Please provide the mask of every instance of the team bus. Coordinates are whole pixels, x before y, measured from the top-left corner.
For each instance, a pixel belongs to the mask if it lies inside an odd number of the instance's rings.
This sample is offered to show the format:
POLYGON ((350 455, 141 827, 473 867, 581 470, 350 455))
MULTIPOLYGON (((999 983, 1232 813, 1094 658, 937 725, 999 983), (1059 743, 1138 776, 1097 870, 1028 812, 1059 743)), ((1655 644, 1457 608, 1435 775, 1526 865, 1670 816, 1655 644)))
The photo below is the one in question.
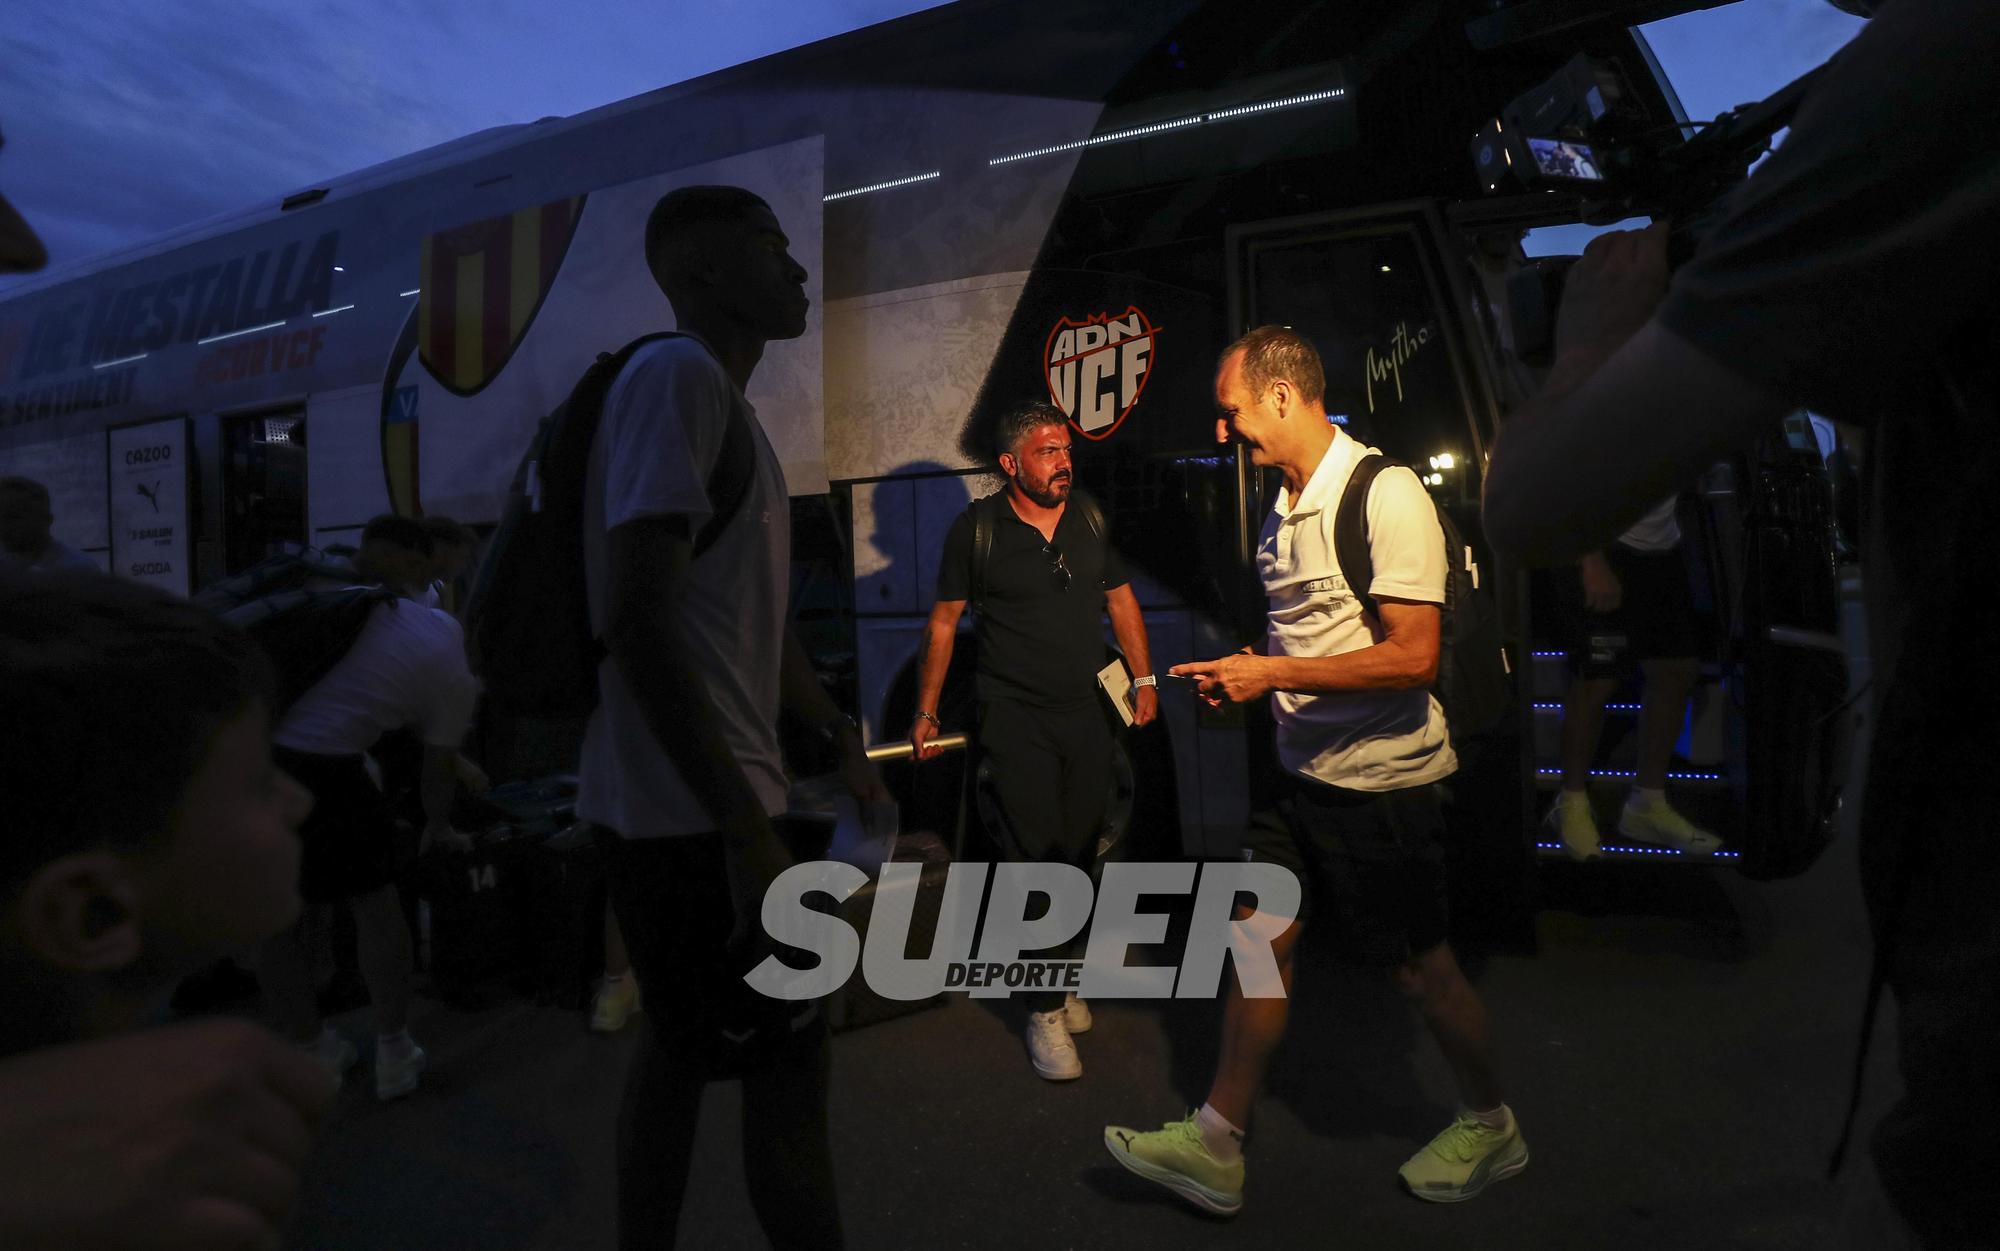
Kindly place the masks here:
MULTIPOLYGON (((1618 76, 1621 108, 1670 133, 1688 121, 1634 23, 1696 6, 1695 0, 1535 0, 1503 8, 1467 0, 1072 0, 1050 5, 964 0, 582 113, 495 128, 337 178, 11 288, 0 305, 0 472, 30 474, 51 488, 59 536, 119 573, 188 592, 260 560, 278 544, 339 545, 376 513, 439 513, 490 526, 531 432, 596 354, 673 321, 642 260, 642 222, 659 195, 680 184, 738 183, 769 200, 807 270, 813 312, 804 338, 771 346, 750 390, 795 494, 795 603, 818 658, 875 743, 906 736, 920 642, 944 532, 970 499, 996 488, 979 431, 1000 408, 1047 398, 1070 416, 1081 484, 1104 503, 1146 614, 1155 668, 1233 650, 1259 631, 1263 604, 1248 560, 1274 485, 1239 449, 1215 444, 1211 376, 1219 349, 1244 328, 1275 321, 1308 333, 1325 358, 1331 419, 1415 467, 1471 543, 1506 616, 1519 717, 1466 755, 1454 809, 1501 879, 1523 878, 1552 786, 1565 644, 1538 578, 1496 565, 1478 535, 1481 468, 1498 426, 1534 385, 1513 347, 1524 229, 1578 219, 1587 199, 1555 188, 1486 194, 1467 147, 1500 107, 1583 54, 1618 76)), ((1821 830, 1838 780, 1828 718, 1844 683, 1836 650, 1830 529, 1805 455, 1775 436, 1769 453, 1718 466, 1679 504, 1706 623, 1705 667, 1670 786, 1745 869, 1784 872, 1821 830)), ((1168 697, 1160 727, 1126 736, 1117 813, 1129 837, 1170 855, 1232 856, 1248 800, 1245 716, 1168 697)), ((974 828, 953 762, 901 767, 906 823, 974 828)), ((972 639, 963 639, 940 712, 949 729, 970 724, 972 639)), ((1612 792, 1627 768, 1615 731, 1599 769, 1612 792)))

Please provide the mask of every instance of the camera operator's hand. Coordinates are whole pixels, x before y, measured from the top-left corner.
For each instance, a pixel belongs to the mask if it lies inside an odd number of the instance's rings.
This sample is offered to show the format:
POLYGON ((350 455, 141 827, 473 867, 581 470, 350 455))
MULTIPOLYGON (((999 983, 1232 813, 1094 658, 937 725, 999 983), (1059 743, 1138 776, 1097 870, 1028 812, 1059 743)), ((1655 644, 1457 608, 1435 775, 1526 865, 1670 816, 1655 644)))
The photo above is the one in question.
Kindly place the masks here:
POLYGON ((1586 607, 1593 613, 1611 613, 1617 611, 1622 601, 1622 584, 1602 552, 1591 552, 1582 557, 1579 564, 1582 589, 1586 607))
POLYGON ((1640 230, 1611 232, 1593 239, 1568 274, 1558 312, 1555 341, 1557 372, 1577 380, 1595 371, 1645 324, 1665 295, 1670 272, 1667 259, 1668 223, 1661 221, 1640 230))

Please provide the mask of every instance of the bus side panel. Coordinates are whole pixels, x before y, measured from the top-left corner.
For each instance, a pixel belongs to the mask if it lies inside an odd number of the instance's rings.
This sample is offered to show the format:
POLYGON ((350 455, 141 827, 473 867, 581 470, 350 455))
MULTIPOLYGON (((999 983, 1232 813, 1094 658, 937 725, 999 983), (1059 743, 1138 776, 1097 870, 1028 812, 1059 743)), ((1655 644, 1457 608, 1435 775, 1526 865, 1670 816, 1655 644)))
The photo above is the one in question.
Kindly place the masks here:
POLYGON ((357 542, 360 526, 373 516, 390 510, 390 504, 383 472, 380 387, 360 386, 315 395, 309 399, 306 429, 310 453, 307 459, 309 526, 315 545, 357 542))
POLYGON ((101 430, 88 430, 62 438, 0 450, 0 475, 21 475, 38 481, 48 489, 54 521, 52 531, 54 539, 92 556, 108 569, 110 539, 107 506, 106 434, 101 430))

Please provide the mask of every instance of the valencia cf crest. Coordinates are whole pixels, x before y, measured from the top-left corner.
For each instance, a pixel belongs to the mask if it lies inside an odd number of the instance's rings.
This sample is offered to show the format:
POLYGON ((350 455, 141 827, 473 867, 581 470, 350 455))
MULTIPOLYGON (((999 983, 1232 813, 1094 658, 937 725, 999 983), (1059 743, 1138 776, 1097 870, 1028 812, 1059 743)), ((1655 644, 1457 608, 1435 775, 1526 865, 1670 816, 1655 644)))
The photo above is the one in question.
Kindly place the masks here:
POLYGON ((575 231, 584 200, 579 195, 426 236, 422 245, 422 276, 418 313, 418 353, 425 367, 446 389, 459 396, 474 396, 498 375, 521 340, 551 288, 575 231))
POLYGON ((1138 402, 1154 367, 1156 340, 1159 330, 1135 304, 1119 314, 1097 313, 1079 321, 1063 315, 1049 333, 1044 354, 1045 376, 1051 400, 1067 415, 1076 432, 1095 441, 1110 437, 1138 402))

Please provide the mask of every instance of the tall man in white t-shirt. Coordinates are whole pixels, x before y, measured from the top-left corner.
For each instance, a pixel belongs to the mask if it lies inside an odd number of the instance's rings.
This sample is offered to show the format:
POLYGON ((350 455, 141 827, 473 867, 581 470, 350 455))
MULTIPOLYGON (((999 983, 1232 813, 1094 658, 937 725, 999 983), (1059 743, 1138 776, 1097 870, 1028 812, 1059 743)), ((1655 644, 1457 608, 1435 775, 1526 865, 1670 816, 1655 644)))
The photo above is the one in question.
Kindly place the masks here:
POLYGON ((1707 855, 1721 847, 1720 838, 1692 824, 1666 801, 1664 790, 1667 771, 1699 669, 1698 630, 1676 513, 1678 496, 1664 500, 1605 548, 1587 553, 1579 560, 1577 596, 1581 601, 1569 662, 1574 676, 1564 703, 1561 733, 1562 787, 1545 820, 1572 859, 1587 860, 1601 857, 1600 837, 1588 793, 1591 766, 1601 732, 1606 702, 1635 663, 1643 677, 1634 781, 1616 827, 1624 837, 1690 854, 1707 855))
MULTIPOLYGON (((375 1079, 377 1097, 386 1101, 414 1092, 427 1058, 407 1032, 414 953, 397 886, 396 824, 390 805, 367 767, 366 756, 391 731, 410 727, 423 744, 419 796, 425 816, 424 844, 460 842, 449 821, 461 744, 476 705, 478 686, 468 667, 462 629, 453 617, 420 601, 432 559, 431 540, 417 519, 384 515, 367 525, 372 574, 401 597, 377 606, 341 661, 287 710, 272 733, 275 760, 314 795, 314 808, 302 826, 301 893, 309 906, 347 902, 354 917, 359 965, 377 1020, 375 1079)), ((259 980, 276 1028, 317 1052, 337 1073, 357 1059, 354 1047, 322 1023, 301 926, 263 943, 257 958, 259 980)))
MULTIPOLYGON (((1194 678, 1211 704, 1272 698, 1281 775, 1276 794, 1261 795, 1244 842, 1245 858, 1277 864, 1299 876, 1305 895, 1299 916, 1271 948, 1289 996, 1294 954, 1317 889, 1328 896, 1365 955, 1383 964, 1417 1008, 1453 1071, 1462 1105, 1456 1120, 1399 1170, 1412 1194, 1438 1203, 1463 1200, 1525 1167, 1529 1155, 1496 1077, 1486 1010, 1448 945, 1442 816, 1436 784, 1458 768, 1441 707, 1430 692, 1439 661, 1446 570, 1443 532, 1425 489, 1406 467, 1381 471, 1369 492, 1366 511, 1376 611, 1370 613, 1340 572, 1334 530, 1341 495, 1358 460, 1375 453, 1331 424, 1323 407, 1324 375, 1316 349, 1295 331, 1269 325, 1250 332, 1224 352, 1216 378, 1217 441, 1245 443, 1255 464, 1280 469, 1285 485, 1264 525, 1255 561, 1270 603, 1266 638, 1234 655, 1176 666, 1169 672, 1194 678)), ((1154 1132, 1107 1126, 1105 1144, 1120 1164, 1212 1213, 1232 1215, 1241 1208, 1244 1168, 1240 1145, 1259 1089, 1287 1025, 1289 998, 1247 999, 1232 981, 1226 1002, 1221 1053, 1207 1102, 1196 1113, 1154 1132)))
POLYGON ((651 1249, 673 1245, 705 1083, 742 1078, 744 1159, 750 1199, 768 1238, 779 1247, 839 1247, 841 1239, 827 1134, 825 1026, 816 1004, 764 999, 742 981, 769 945, 759 919, 768 884, 793 861, 771 819, 785 810, 787 786, 776 726, 781 704, 834 740, 849 787, 864 800, 888 798, 853 725, 826 695, 788 624, 789 504, 782 468, 743 392, 769 341, 796 339, 806 328, 805 275, 769 205, 740 187, 686 187, 663 196, 646 224, 646 263, 675 311, 681 335, 640 348, 611 387, 592 452, 585 506, 585 554, 593 623, 608 650, 600 671, 601 698, 583 742, 578 815, 597 825, 611 900, 647 1005, 646 1037, 634 1059, 618 1130, 620 1246, 651 1249))

